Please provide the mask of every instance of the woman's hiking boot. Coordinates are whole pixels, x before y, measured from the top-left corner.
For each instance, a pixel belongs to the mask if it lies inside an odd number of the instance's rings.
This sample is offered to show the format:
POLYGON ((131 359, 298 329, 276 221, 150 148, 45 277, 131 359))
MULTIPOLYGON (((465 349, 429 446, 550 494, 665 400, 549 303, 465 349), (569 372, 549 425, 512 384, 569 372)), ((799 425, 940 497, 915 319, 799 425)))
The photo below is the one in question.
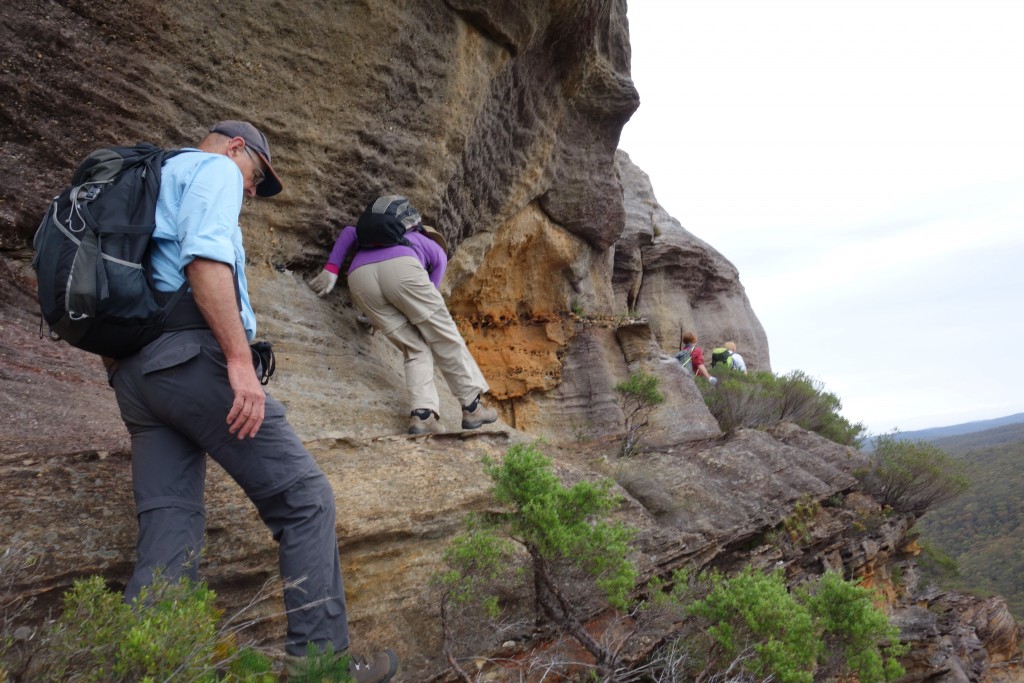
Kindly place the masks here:
POLYGON ((411 413, 408 433, 414 435, 433 433, 440 433, 444 431, 443 425, 440 422, 438 414, 429 409, 414 409, 411 413))
POLYGON ((498 414, 496 409, 484 406, 479 395, 469 406, 464 406, 462 412, 462 429, 475 429, 485 424, 493 423, 497 420, 498 414))

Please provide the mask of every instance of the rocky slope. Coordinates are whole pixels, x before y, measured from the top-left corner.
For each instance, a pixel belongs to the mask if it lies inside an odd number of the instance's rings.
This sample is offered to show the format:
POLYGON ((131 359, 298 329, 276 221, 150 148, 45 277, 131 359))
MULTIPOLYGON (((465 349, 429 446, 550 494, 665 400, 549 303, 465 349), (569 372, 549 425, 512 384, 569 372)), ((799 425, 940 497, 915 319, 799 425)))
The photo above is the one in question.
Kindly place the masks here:
MULTIPOLYGON (((131 569, 134 531, 127 438, 99 363, 87 355, 40 337, 28 245, 39 216, 78 158, 96 146, 145 139, 168 146, 190 143, 221 118, 250 118, 267 132, 286 191, 270 202, 247 201, 243 213, 252 296, 264 337, 276 343, 279 370, 270 387, 335 486, 353 635, 359 649, 375 643, 395 644, 403 656, 402 680, 421 680, 441 673, 437 605, 426 585, 447 542, 467 514, 491 506, 480 457, 500 455, 512 443, 544 436, 561 475, 570 480, 615 475, 626 503, 619 514, 641 531, 639 563, 645 576, 690 564, 785 563, 794 581, 829 567, 867 578, 899 600, 890 569, 909 552, 903 540, 911 520, 883 520, 868 535, 853 531, 858 515, 871 517, 870 502, 849 496, 862 455, 790 427, 723 438, 692 382, 672 359, 681 329, 694 328, 706 342, 735 338, 752 367, 769 369, 768 344, 731 263, 661 210, 643 173, 616 151, 619 130, 639 103, 630 79, 628 34, 623 0, 497 3, 471 0, 329 2, 254 0, 240 9, 196 0, 120 3, 13 0, 0 9, 0 308, 0 546, 24 548, 42 558, 39 571, 14 586, 19 595, 38 597, 32 617, 41 619, 74 577, 99 573, 121 586, 131 569), (337 232, 375 195, 400 190, 446 235, 454 253, 443 291, 501 406, 502 422, 476 433, 406 438, 401 357, 385 340, 359 327, 345 289, 321 301, 303 283, 320 266, 337 232), (658 376, 669 400, 653 417, 642 455, 624 464, 613 457, 624 419, 612 386, 640 367, 658 376), (779 547, 759 540, 789 517, 797 501, 843 501, 819 516, 810 544, 779 547)), ((1020 680, 1018 630, 997 603, 924 595, 905 619, 919 646, 918 678, 1020 680)), ((203 572, 229 611, 245 603, 276 569, 274 544, 236 487, 212 467, 207 495, 209 548, 203 572)), ((456 430, 459 406, 445 393, 442 421, 456 430)), ((279 617, 256 634, 272 643, 281 630, 279 617)))

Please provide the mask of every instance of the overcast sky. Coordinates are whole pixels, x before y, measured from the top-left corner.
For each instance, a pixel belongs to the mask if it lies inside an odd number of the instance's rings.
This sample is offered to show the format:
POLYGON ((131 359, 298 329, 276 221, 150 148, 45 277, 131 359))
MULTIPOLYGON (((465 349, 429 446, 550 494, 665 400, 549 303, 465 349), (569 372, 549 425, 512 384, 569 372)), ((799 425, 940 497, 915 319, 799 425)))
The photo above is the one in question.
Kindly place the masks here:
POLYGON ((632 46, 632 73, 642 104, 623 131, 620 146, 650 177, 659 202, 691 232, 713 245, 736 265, 752 306, 767 333, 775 373, 804 369, 842 399, 844 417, 865 423, 873 433, 948 425, 1024 412, 1024 3, 1014 0, 838 0, 762 1, 630 0, 628 12, 632 46))

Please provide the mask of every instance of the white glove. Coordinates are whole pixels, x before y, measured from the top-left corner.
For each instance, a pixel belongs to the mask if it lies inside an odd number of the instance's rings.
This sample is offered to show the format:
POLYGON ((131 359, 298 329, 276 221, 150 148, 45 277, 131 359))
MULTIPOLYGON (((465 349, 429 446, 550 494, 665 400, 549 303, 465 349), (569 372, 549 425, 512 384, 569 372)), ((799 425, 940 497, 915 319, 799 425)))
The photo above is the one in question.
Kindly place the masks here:
POLYGON ((308 284, 321 298, 332 291, 336 284, 338 279, 338 275, 325 269, 312 280, 308 284))

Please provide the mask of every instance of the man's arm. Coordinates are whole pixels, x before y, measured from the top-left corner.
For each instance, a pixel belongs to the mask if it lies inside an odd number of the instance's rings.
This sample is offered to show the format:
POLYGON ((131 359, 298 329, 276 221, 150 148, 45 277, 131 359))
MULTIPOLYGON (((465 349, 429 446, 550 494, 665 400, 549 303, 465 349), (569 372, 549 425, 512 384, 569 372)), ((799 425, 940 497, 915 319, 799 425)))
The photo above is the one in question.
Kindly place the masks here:
POLYGON ((698 346, 695 345, 692 350, 692 365, 696 376, 702 376, 710 380, 711 376, 704 363, 704 358, 702 349, 698 346))
POLYGON ((196 302, 226 357, 229 383, 234 393, 234 400, 227 417, 230 434, 237 434, 239 439, 255 436, 265 417, 265 394, 253 368, 251 351, 239 313, 235 285, 235 277, 231 267, 222 262, 201 258, 196 258, 184 268, 196 302))

